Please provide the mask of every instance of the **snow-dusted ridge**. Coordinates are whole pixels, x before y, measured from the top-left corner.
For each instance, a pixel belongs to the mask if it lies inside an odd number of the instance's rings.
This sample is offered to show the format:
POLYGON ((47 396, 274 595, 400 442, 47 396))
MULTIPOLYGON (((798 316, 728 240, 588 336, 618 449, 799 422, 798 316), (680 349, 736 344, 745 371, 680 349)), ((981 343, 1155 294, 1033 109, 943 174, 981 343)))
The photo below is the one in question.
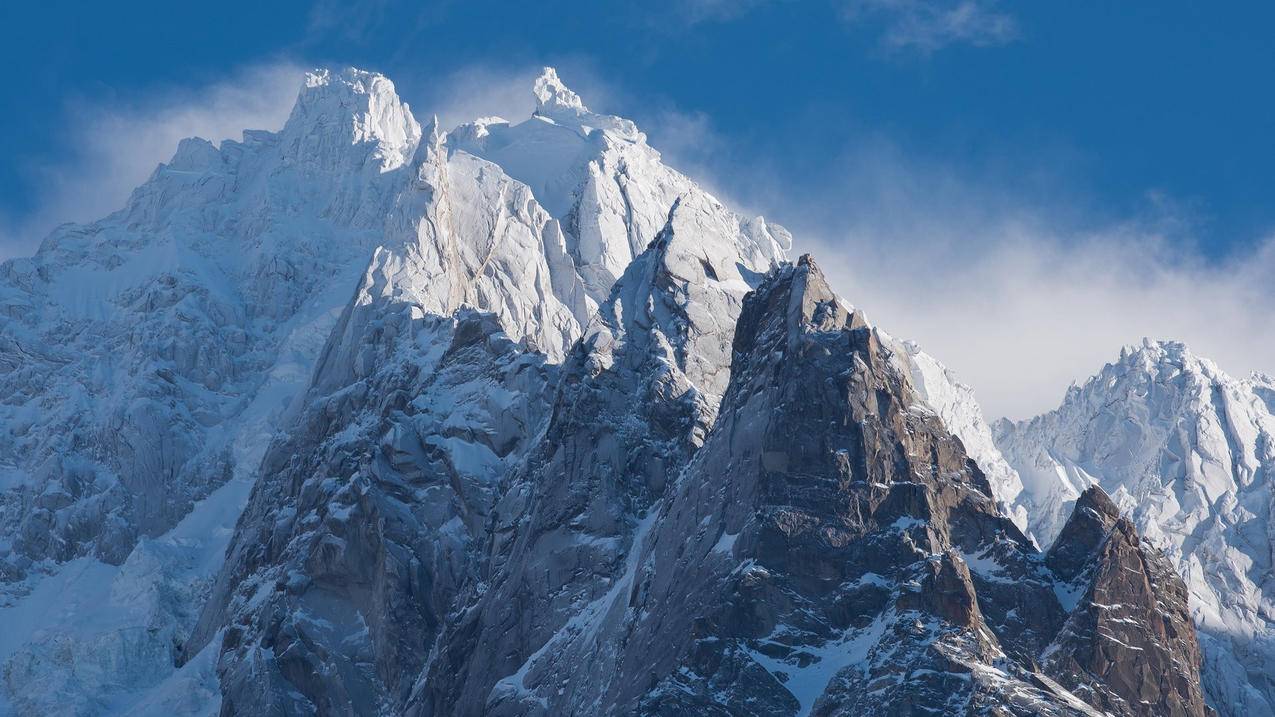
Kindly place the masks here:
POLYGON ((939 416, 949 430, 960 438, 966 450, 986 474, 996 499, 1009 518, 1021 529, 1031 535, 1027 510, 1020 502, 1023 486, 1018 474, 1007 462, 994 442, 992 431, 970 387, 960 381, 954 373, 935 358, 921 350, 915 341, 906 341, 896 347, 896 353, 906 361, 906 368, 918 393, 939 416))

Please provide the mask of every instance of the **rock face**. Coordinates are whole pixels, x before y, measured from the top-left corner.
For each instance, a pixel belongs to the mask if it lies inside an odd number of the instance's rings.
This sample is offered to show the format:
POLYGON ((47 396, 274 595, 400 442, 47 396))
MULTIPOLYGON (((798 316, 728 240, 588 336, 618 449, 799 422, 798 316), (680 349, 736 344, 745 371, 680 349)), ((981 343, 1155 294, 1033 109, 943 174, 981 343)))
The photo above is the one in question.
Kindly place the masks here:
POLYGON ((971 458, 975 459, 987 477, 995 497, 1004 511, 1020 529, 1031 535, 1027 509, 1022 503, 1024 487, 1016 470, 1008 464, 995 442, 992 429, 987 422, 971 388, 960 381, 953 372, 936 359, 923 351, 914 341, 891 342, 892 355, 901 360, 912 380, 913 385, 924 400, 938 415, 946 427, 960 439, 971 458))
POLYGON ((210 601, 186 652, 193 655, 221 628, 222 711, 228 714, 303 713, 314 709, 326 714, 366 712, 406 695, 459 587, 471 574, 496 488, 491 478, 503 474, 543 419, 555 367, 506 338, 492 316, 463 311, 449 321, 430 318, 413 320, 401 314, 402 345, 425 341, 442 349, 425 356, 414 355, 410 348, 383 362, 376 373, 330 393, 313 391, 294 432, 270 448, 210 601))
POLYGON ((1263 714, 1275 711, 1275 587, 1271 583, 1272 548, 1275 538, 1270 518, 1273 502, 1270 479, 1275 468, 1275 381, 1258 374, 1242 380, 1229 377, 1210 361, 1195 356, 1182 344, 1149 341, 1123 351, 1120 359, 1081 386, 1071 388, 1059 409, 1016 425, 1001 421, 996 427, 996 440, 1026 487, 1016 503, 1028 511, 1033 531, 1048 544, 1059 532, 1073 503, 1089 485, 1100 485, 1150 544, 1162 551, 1188 586, 1189 609, 1199 631, 1204 657, 1204 683, 1212 704, 1225 715, 1263 714))
POLYGON ((1205 708, 1199 676, 1200 653, 1188 610, 1186 589, 1163 554, 1143 544, 1129 518, 1121 517, 1114 503, 1095 485, 1078 498, 1074 512, 1046 557, 1046 564, 1066 586, 1063 595, 1081 595, 1061 631, 1044 653, 1044 665, 1060 682, 1100 709, 1115 713, 1139 711, 1151 714, 1202 714, 1205 708))
MULTIPOLYGON (((561 402, 526 472, 511 485, 510 517, 492 522, 492 562, 437 645, 407 708, 411 714, 893 714, 932 711, 967 714, 1097 714, 1059 680, 1090 688, 1088 700, 1118 714, 1203 714, 1193 640, 1165 644, 1176 662, 1161 673, 1170 683, 1159 687, 1073 678, 1071 662, 1041 663, 1042 655, 1099 648, 1064 630, 1095 610, 1093 599, 1064 606, 1057 595, 1075 585, 1102 595, 1113 572, 1134 568, 1120 552, 1100 553, 1107 535, 1071 549, 1085 559, 1080 571, 1060 577, 997 506, 986 477, 930 409, 921 405, 907 375, 876 331, 837 300, 809 258, 778 269, 744 300, 734 332, 728 383, 704 440, 697 440, 711 414, 665 424, 679 428, 666 443, 647 428, 607 440, 591 433, 593 446, 658 447, 664 490, 652 492, 649 471, 600 468, 570 446, 578 426, 610 427, 615 413, 590 401, 561 402)), ((592 359, 593 380, 614 388, 607 371, 630 360, 617 353, 612 363, 592 359)), ((1143 578, 1183 588, 1171 573, 1143 578)), ((624 296, 631 274, 625 274, 612 297, 624 296)), ((597 352, 582 342, 581 360, 597 352)))
MULTIPOLYGON (((556 385, 562 402, 603 401, 618 411, 601 427, 574 425, 567 437, 578 453, 600 461, 584 468, 650 472, 650 494, 663 490, 659 449, 632 456, 597 453, 613 423, 663 427, 664 417, 646 411, 705 413, 709 423, 716 402, 687 395, 691 382, 719 397, 725 378, 716 374, 729 355, 729 320, 749 286, 744 277, 761 275, 783 255, 786 234, 760 220, 742 220, 681 176, 664 168, 630 124, 575 108, 591 126, 566 126, 542 117, 480 137, 561 145, 569 160, 595 167, 614 162, 625 171, 619 185, 627 195, 675 190, 651 239, 664 250, 626 268, 635 279, 594 319, 590 282, 613 281, 602 273, 576 270, 579 242, 542 208, 529 188, 489 161, 461 149, 479 130, 468 124, 446 138, 431 124, 411 163, 414 178, 399 196, 386 233, 320 359, 294 426, 270 448, 212 597, 182 654, 195 655, 213 641, 225 690, 222 711, 363 712, 402 704, 461 587, 490 562, 488 520, 500 520, 521 497, 502 483, 543 430, 556 385), (613 376, 618 385, 578 393, 584 369, 578 348, 570 354, 557 382, 558 365, 580 334, 601 356, 617 344, 632 344, 613 376), (641 391, 628 395, 618 387, 630 383, 641 391)), ((564 217, 575 232, 585 217, 601 225, 594 240, 626 247, 647 223, 649 203, 589 205, 583 189, 564 217)), ((598 513, 594 544, 574 558, 579 566, 605 561, 606 541, 617 528, 598 513)), ((596 505, 612 513, 622 499, 608 494, 596 505)), ((555 491, 587 489, 564 478, 555 491)), ((598 189, 600 179, 591 173, 582 186, 598 189)), ((486 147, 503 162, 519 167, 509 156, 486 147)), ((536 89, 557 79, 548 72, 536 89)))
POLYGON ((586 715, 1205 714, 1184 585, 1099 492, 1088 493, 1047 556, 1023 534, 1025 485, 1001 458, 969 390, 917 346, 892 340, 835 296, 810 257, 787 263, 788 232, 760 218, 742 218, 663 163, 631 121, 595 113, 549 69, 535 82, 536 115, 517 124, 490 117, 444 132, 434 120, 422 129, 383 76, 353 70, 309 74, 286 127, 217 146, 189 139, 120 212, 88 227, 62 227, 35 256, 0 269, 0 562, 0 624, 0 714, 586 715))
POLYGON ((564 367, 552 421, 526 463, 511 479, 490 529, 490 559, 474 595, 436 649, 437 657, 417 687, 416 708, 441 714, 487 708, 500 712, 519 713, 525 682, 544 671, 560 680, 564 657, 557 649, 542 649, 557 636, 588 629, 578 621, 598 621, 632 566, 633 546, 644 530, 642 519, 707 435, 728 382, 732 337, 744 295, 770 266, 752 225, 721 221, 720 205, 703 196, 674 204, 665 227, 646 252, 631 264, 564 367))

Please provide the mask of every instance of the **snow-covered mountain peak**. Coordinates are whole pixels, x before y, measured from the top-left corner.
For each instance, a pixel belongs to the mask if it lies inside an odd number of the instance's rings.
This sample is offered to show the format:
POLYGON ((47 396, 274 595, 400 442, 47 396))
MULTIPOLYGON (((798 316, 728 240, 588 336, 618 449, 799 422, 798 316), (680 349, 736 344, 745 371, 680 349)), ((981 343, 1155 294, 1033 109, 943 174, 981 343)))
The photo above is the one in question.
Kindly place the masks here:
MULTIPOLYGON (((497 117, 483 117, 463 124, 448 132, 448 148, 466 152, 497 164, 510 176, 531 188, 540 204, 555 218, 566 220, 566 215, 579 207, 580 196, 591 175, 611 169, 605 165, 618 164, 618 155, 632 156, 635 171, 639 159, 643 165, 659 165, 659 154, 645 144, 645 137, 630 120, 592 113, 575 93, 565 87, 550 67, 530 88, 537 99, 537 108, 531 117, 513 121, 497 117)), ((670 196, 652 211, 661 223, 674 197, 670 196)), ((602 301, 609 283, 594 294, 594 300, 602 301)), ((651 168, 662 174, 672 172, 661 165, 651 168)), ((661 224, 654 224, 646 241, 653 237, 661 224)), ((644 244, 624 258, 631 259, 644 244)), ((585 210, 592 211, 599 207, 587 206, 585 210)), ((660 183, 657 177, 646 177, 660 183)), ((611 281, 620 274, 615 272, 611 281)))
POLYGON ((591 112, 577 94, 568 89, 552 69, 547 69, 531 87, 539 105, 533 116, 517 122, 489 116, 458 126, 446 135, 448 153, 473 155, 496 165, 509 176, 530 188, 536 200, 563 228, 566 253, 571 257, 591 302, 598 306, 606 301, 616 280, 665 226, 673 202, 681 200, 686 207, 705 206, 718 215, 711 232, 731 237, 739 230, 753 237, 768 236, 762 243, 775 245, 783 253, 792 239, 779 225, 768 225, 760 218, 745 219, 732 213, 685 176, 663 164, 660 154, 646 143, 645 137, 630 120, 591 112))
POLYGON ((189 137, 181 140, 172 158, 166 165, 169 169, 185 171, 194 171, 205 170, 216 165, 221 159, 220 154, 213 143, 205 139, 197 137, 189 137))
POLYGON ((1221 375, 1221 371, 1212 361, 1195 355, 1184 342, 1168 340, 1154 340, 1145 337, 1140 345, 1129 345, 1122 348, 1118 366, 1126 370, 1140 371, 1152 377, 1161 377, 1179 372, 1191 373, 1212 378, 1221 375))
POLYGON ((534 92, 538 102, 537 112, 548 113, 558 109, 588 111, 578 94, 566 87, 560 79, 555 68, 551 67, 544 67, 539 77, 534 82, 534 92))
MULTIPOLYGON (((1117 360, 1107 364, 1094 376, 1069 388, 1062 404, 1063 409, 1098 415, 1119 410, 1130 414, 1132 424, 1150 430, 1163 423, 1163 430, 1170 430, 1175 421, 1220 411, 1221 403, 1237 392, 1248 394, 1263 384, 1259 378, 1237 379, 1227 374, 1212 360, 1196 355, 1182 342, 1144 339, 1142 343, 1123 347, 1117 360)), ((1140 432, 1130 440, 1139 440, 1140 432)), ((1225 422, 1218 429, 1226 429, 1225 422)))
MULTIPOLYGON (((1182 342, 1145 340, 1139 345, 1122 347, 1119 359, 1106 365, 1091 378, 1070 388, 1059 409, 1020 423, 998 422, 995 428, 1002 449, 1017 454, 1018 468, 1034 500, 1033 529, 1047 542, 1061 525, 1057 520, 1066 509, 1061 503, 1047 510, 1062 489, 1068 503, 1089 484, 1100 481, 1124 511, 1150 511, 1146 492, 1162 492, 1181 480, 1170 508, 1188 508, 1199 500, 1201 509, 1249 483, 1259 472, 1263 442, 1259 439, 1271 421, 1270 408, 1259 393, 1263 384, 1255 379, 1233 379, 1210 360, 1196 355, 1182 342), (1040 451, 1034 439, 1048 434, 1052 446, 1030 460, 1022 451, 1040 451), (1017 442, 1027 435, 1033 436, 1032 449, 1017 442), (1169 451, 1168 462, 1160 460, 1161 451, 1169 451), (1028 474, 1036 474, 1041 480, 1028 480, 1028 474), (1140 483, 1155 478, 1155 485, 1140 483)), ((1143 529, 1154 538, 1157 531, 1143 529)))
POLYGON ((584 136, 588 136, 593 130, 602 130, 629 142, 645 142, 645 137, 631 120, 591 112, 578 94, 567 87, 560 79, 555 68, 545 67, 532 86, 537 102, 535 117, 541 120, 545 120, 570 128, 584 136))
POLYGON ((393 83, 383 75, 354 68, 347 68, 338 72, 322 69, 307 73, 293 109, 282 131, 285 147, 292 149, 284 155, 299 160, 303 153, 318 153, 324 164, 339 155, 341 146, 370 144, 383 172, 406 164, 421 136, 421 127, 412 115, 409 106, 397 94, 393 83))

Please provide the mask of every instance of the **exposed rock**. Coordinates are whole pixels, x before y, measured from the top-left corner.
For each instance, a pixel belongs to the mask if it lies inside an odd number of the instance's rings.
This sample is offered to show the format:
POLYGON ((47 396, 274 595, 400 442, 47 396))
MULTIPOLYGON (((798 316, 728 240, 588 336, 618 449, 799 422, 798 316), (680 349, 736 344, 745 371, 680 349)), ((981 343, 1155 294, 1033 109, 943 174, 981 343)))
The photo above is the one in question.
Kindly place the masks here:
MULTIPOLYGON (((836 299, 808 256, 794 266, 780 267, 746 298, 734 334, 728 387, 701 449, 663 454, 685 464, 658 495, 633 471, 580 482, 591 491, 566 490, 572 470, 537 471, 522 519, 494 529, 496 542, 515 547, 494 552, 489 584, 443 635, 408 707, 416 714, 905 714, 936 711, 955 714, 1098 714, 1038 666, 1040 656, 1059 636, 1068 614, 1058 600, 1058 580, 1029 540, 1000 512, 986 478, 932 411, 920 404, 906 374, 875 330, 836 299), (621 532, 612 559, 554 565, 599 537, 545 539, 558 526, 588 526, 592 515, 623 516, 634 505, 631 531, 621 532)), ((1155 695, 1143 685, 1117 679, 1084 683, 1089 702, 1115 706, 1116 714, 1150 714, 1140 700, 1155 695)), ((1160 673, 1175 684, 1196 680, 1195 702, 1164 696, 1162 705, 1202 715, 1193 642, 1165 642, 1175 661, 1160 673)), ((603 415, 575 401, 556 415, 537 454, 561 455, 562 427, 611 423, 564 418, 574 407, 590 418, 603 415)), ((1105 590, 1107 570, 1098 570, 1092 590, 1105 590)), ((1170 620, 1152 609, 1142 620, 1170 620)), ((623 296, 630 275, 615 288, 623 296)))
POLYGON ((487 516, 496 497, 494 478, 516 461, 546 415, 554 367, 505 338, 493 317, 464 312, 449 322, 431 318, 403 321, 393 360, 383 360, 375 374, 328 394, 316 390, 290 438, 272 446, 229 550, 227 562, 186 654, 194 654, 221 628, 222 713, 372 714, 404 700, 460 588, 477 568, 487 516), (416 356, 411 347, 422 343, 446 349, 416 356))
POLYGON ((653 505, 709 432, 728 379, 731 340, 748 280, 769 268, 767 264, 749 266, 757 239, 747 226, 724 221, 721 206, 706 195, 691 196, 672 207, 665 228, 628 270, 565 365, 551 422, 525 466, 515 473, 493 515, 488 569, 470 601, 444 636, 414 698, 415 709, 431 714, 520 712, 525 688, 545 674, 561 680, 564 654, 543 646, 565 634, 577 634, 604 616, 590 610, 604 610, 631 566, 635 545, 653 505))
POLYGON ((1083 592, 1061 631, 1043 655, 1046 671, 1089 703, 1116 714, 1159 715, 1212 715, 1204 700, 1199 671, 1200 653, 1187 605, 1187 590, 1167 559, 1140 539, 1131 521, 1120 516, 1117 508, 1099 487, 1093 485, 1078 500, 1074 511, 1045 560, 1064 584, 1063 595, 1083 592))

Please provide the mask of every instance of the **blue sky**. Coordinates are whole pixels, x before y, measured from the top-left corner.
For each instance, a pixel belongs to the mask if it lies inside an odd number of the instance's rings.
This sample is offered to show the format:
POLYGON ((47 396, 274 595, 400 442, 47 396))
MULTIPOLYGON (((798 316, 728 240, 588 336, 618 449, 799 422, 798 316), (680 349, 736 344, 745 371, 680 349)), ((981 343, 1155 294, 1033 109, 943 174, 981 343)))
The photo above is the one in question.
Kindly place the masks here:
POLYGON ((1210 12, 1203 3, 938 3, 952 10, 964 5, 1002 21, 944 35, 941 17, 910 21, 941 26, 929 34, 901 29, 924 3, 899 0, 701 3, 620 4, 590 3, 360 3, 226 2, 202 6, 180 3, 7 3, 0 17, 11 104, 0 117, 0 208, 11 220, 24 218, 43 198, 41 168, 62 162, 74 148, 65 135, 79 119, 72 105, 144 102, 155 94, 219 81, 235 68, 287 59, 303 64, 356 64, 389 73, 410 100, 425 96, 432 78, 475 63, 511 67, 547 62, 584 68, 643 102, 620 109, 642 121, 646 103, 703 113, 734 151, 751 155, 791 183, 819 182, 839 169, 830 148, 882 135, 907 154, 1013 181, 1015 194, 1073 195, 1091 221, 1157 210, 1164 200, 1187 213, 1207 251, 1220 252, 1258 240, 1275 224, 1275 95, 1268 90, 1275 71, 1275 5, 1238 3, 1210 12))
MULTIPOLYGON (((245 124, 279 124, 305 66, 351 64, 389 74, 417 112, 461 121, 467 112, 511 112, 529 100, 522 88, 540 64, 553 64, 593 107, 636 119, 673 163, 746 209, 762 212, 795 229, 842 280, 842 292, 923 341, 1007 413, 1034 408, 978 377, 982 351, 966 348, 951 325, 1011 301, 1023 313, 1049 297, 1019 297, 1017 285, 1059 279, 1070 266, 1096 294, 1093 305, 1080 295, 1056 321, 1081 318, 1076 337, 1095 334, 1093 352, 1044 373, 1055 401, 1067 381, 1093 371, 1122 344, 1165 333, 1184 338, 1237 372, 1275 368, 1271 343, 1239 345, 1222 334, 1248 330, 1270 297, 1248 267, 1267 261, 1275 214, 1275 45, 1270 40, 1275 4, 1234 2, 1219 9, 1189 2, 1012 3, 989 0, 768 0, 631 3, 358 2, 74 3, 7 3, 0 11, 0 51, 10 98, 0 122, 0 256, 27 253, 56 221, 90 219, 111 209, 186 134, 235 134, 245 124), (990 276, 1004 284, 975 296, 959 288, 990 276), (1240 314, 1247 323, 1209 327, 1216 312, 1240 314), (1168 306, 1187 299, 1200 307, 1193 318, 1178 316, 1168 306), (1114 303, 1130 307, 1115 320, 1098 315, 1114 303), (1203 284, 1205 296, 1181 296, 1182 287, 1203 284)), ((1006 314, 1003 345, 1023 335, 1006 314)))

